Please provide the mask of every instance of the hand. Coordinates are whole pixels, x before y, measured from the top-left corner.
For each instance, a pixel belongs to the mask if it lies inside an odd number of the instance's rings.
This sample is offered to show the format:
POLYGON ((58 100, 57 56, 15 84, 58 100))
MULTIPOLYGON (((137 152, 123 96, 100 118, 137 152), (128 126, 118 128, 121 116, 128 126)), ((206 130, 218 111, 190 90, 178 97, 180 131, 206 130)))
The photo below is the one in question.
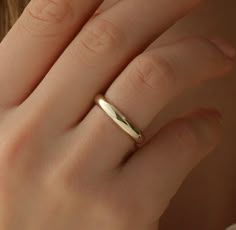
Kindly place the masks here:
POLYGON ((0 45, 0 83, 1 87, 0 96, 1 113, 0 132, 0 229, 9 230, 94 230, 157 229, 159 219, 186 176, 196 164, 215 148, 220 139, 221 127, 219 113, 214 110, 205 109, 198 110, 171 122, 147 139, 142 147, 134 151, 134 141, 109 118, 99 106, 94 106, 94 96, 106 90, 105 96, 121 110, 145 134, 152 124, 152 120, 174 96, 205 81, 226 74, 233 66, 233 49, 220 39, 212 41, 202 38, 188 38, 146 51, 147 46, 172 24, 192 9, 200 1, 196 0, 149 0, 132 0, 120 1, 86 23, 94 13, 102 1, 98 0, 54 0, 32 0, 22 15, 0 45))

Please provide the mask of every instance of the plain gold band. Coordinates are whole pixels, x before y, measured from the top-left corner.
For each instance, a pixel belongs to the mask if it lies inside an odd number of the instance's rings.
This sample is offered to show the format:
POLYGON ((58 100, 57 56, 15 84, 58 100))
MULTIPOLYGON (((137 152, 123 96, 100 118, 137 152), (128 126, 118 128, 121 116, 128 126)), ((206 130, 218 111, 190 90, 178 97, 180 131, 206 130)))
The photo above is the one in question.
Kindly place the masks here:
POLYGON ((96 103, 109 117, 123 130, 138 144, 140 144, 144 141, 144 137, 139 129, 136 128, 120 111, 113 105, 109 102, 107 101, 105 97, 99 94, 95 97, 95 101, 96 103))

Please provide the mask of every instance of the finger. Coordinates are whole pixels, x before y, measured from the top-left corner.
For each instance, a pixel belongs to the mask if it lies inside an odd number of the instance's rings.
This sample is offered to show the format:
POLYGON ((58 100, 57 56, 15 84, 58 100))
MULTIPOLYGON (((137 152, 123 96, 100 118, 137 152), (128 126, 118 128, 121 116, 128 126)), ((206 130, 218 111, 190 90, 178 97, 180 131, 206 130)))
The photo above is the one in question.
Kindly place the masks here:
POLYGON ((109 9, 121 0, 104 0, 104 1, 99 8, 100 10, 100 12, 104 12, 104 11, 109 9))
POLYGON ((203 38, 190 38, 181 40, 175 43, 152 50, 141 55, 135 59, 112 85, 106 93, 106 97, 117 105, 127 116, 132 118, 133 122, 139 126, 141 130, 145 130, 160 110, 174 97, 181 93, 184 89, 196 86, 203 81, 209 80, 227 73, 233 67, 233 60, 221 52, 223 51, 215 46, 215 43, 203 38))
MULTIPOLYGON (((201 82, 208 80, 220 75, 224 74, 232 68, 233 61, 227 57, 213 44, 208 40, 200 38, 190 38, 192 39, 183 40, 168 46, 156 49, 139 56, 126 68, 111 86, 106 93, 106 97, 111 102, 123 113, 130 119, 135 126, 144 132, 154 118, 168 103, 172 98, 188 88, 195 86, 201 82)), ((95 106, 77 128, 75 138, 79 146, 85 145, 84 141, 89 140, 93 145, 89 148, 93 149, 90 161, 95 158, 96 153, 98 158, 104 159, 101 163, 101 167, 108 168, 116 167, 133 148, 134 141, 109 118, 99 107, 95 106)), ((71 158, 76 163, 77 154, 71 158)), ((100 161, 95 161, 98 166, 100 161)), ((90 157, 88 152, 86 158, 90 157)))
POLYGON ((0 84, 2 88, 0 92, 0 106, 11 106, 19 104, 30 94, 45 75, 55 61, 75 35, 94 12, 102 1, 103 0, 98 0, 94 1, 90 0, 86 1, 80 0, 64 1, 66 0, 32 0, 25 9, 24 12, 4 39, 0 45, 0 67, 2 74, 0 76, 0 84))
POLYGON ((213 151, 220 141, 221 137, 221 119, 218 112, 209 110, 199 110, 185 117, 173 121, 162 129, 150 142, 131 157, 121 169, 120 173, 121 185, 126 188, 128 194, 135 191, 130 199, 131 204, 136 204, 136 209, 133 214, 137 216, 141 215, 146 216, 146 219, 153 221, 162 215, 168 204, 179 188, 185 178, 196 165, 211 152, 213 151))
POLYGON ((110 9, 101 14, 85 26, 79 35, 71 44, 50 71, 44 80, 33 94, 27 100, 22 110, 47 111, 41 116, 45 121, 41 129, 45 128, 47 132, 57 132, 62 129, 69 128, 77 124, 91 108, 95 94, 100 91, 105 89, 123 68, 126 66, 130 59, 137 55, 152 40, 172 23, 182 16, 200 0, 178 0, 174 5, 172 1, 160 0, 151 0, 148 5, 144 0, 128 0, 119 2, 110 9))
POLYGON ((96 11, 94 15, 95 16, 96 16, 109 9, 114 6, 114 5, 120 1, 121 0, 104 0, 104 1, 96 11))

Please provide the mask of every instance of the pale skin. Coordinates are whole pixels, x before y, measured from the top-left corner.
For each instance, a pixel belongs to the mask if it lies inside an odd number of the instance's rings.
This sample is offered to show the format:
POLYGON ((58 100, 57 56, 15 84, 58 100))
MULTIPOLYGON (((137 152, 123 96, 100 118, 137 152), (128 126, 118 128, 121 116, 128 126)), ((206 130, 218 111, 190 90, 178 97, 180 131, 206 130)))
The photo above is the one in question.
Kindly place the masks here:
MULTIPOLYGON (((156 118, 154 124, 159 126, 172 119, 185 111, 190 110, 199 105, 209 106, 213 106, 219 109, 223 116, 223 138, 213 153, 203 162, 194 169, 182 186, 171 203, 161 220, 160 228, 166 230, 170 230, 175 229, 175 226, 181 226, 181 229, 202 230, 220 230, 225 229, 232 224, 236 223, 236 182, 235 184, 236 173, 235 166, 236 156, 235 152, 236 146, 235 138, 236 134, 236 124, 235 120, 236 114, 235 102, 236 94, 236 71, 235 66, 232 72, 228 73, 226 77, 215 80, 189 91, 172 102, 156 118), (178 214, 181 209, 181 216, 178 214)), ((235 12, 236 6, 236 1, 232 0, 207 0, 202 2, 193 12, 180 21, 159 39, 156 44, 161 42, 172 41, 184 36, 200 35, 206 37, 214 37, 219 35, 225 38, 236 47, 236 32, 235 28, 236 16, 235 12)))
POLYGON ((200 3, 198 0, 158 1, 151 0, 148 5, 142 0, 133 0, 105 3, 99 14, 84 25, 103 1, 66 1, 58 0, 54 2, 46 0, 42 1, 32 0, 20 18, 2 42, 0 46, 0 65, 1 71, 0 82, 2 89, 0 93, 1 117, 0 130, 1 140, 0 144, 1 152, 0 228, 8 230, 69 229, 112 229, 116 230, 137 229, 157 230, 161 216, 186 177, 199 162, 215 149, 220 141, 222 126, 221 117, 216 110, 195 108, 193 112, 187 114, 166 124, 161 129, 153 122, 160 112, 175 96, 204 82, 224 76, 232 70, 234 59, 234 49, 222 39, 211 40, 200 37, 190 37, 145 49, 170 26, 200 3), (94 105, 93 99, 96 94, 104 91, 105 96, 112 102, 143 131, 146 141, 142 147, 133 152, 134 141, 113 123, 99 107, 94 105), (132 152, 127 159, 127 153, 132 152))

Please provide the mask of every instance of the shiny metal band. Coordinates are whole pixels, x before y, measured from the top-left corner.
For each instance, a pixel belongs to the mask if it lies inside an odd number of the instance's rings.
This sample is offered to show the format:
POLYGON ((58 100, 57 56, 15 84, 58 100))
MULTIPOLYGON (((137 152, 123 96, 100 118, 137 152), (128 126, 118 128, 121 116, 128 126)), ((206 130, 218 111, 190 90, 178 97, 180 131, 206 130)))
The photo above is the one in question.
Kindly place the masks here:
POLYGON ((100 95, 98 95, 95 97, 95 101, 98 106, 100 106, 107 115, 123 130, 131 137, 132 137, 137 144, 141 144, 144 140, 144 138, 140 130, 137 129, 121 112, 113 105, 106 100, 104 96, 100 95))

